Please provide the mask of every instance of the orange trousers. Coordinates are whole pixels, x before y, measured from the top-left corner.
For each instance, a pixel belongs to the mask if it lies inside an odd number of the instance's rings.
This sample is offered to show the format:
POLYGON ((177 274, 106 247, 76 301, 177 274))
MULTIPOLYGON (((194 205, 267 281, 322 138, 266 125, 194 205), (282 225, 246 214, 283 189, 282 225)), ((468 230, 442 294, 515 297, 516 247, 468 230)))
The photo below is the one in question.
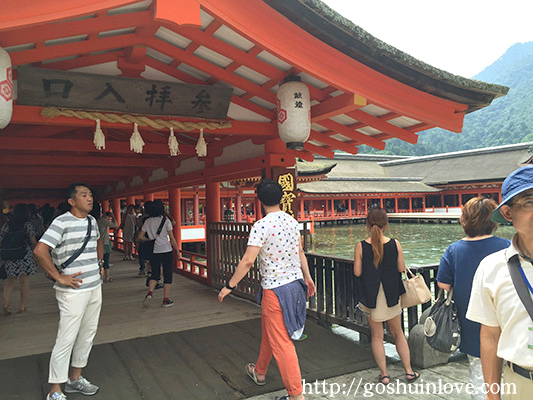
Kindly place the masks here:
POLYGON ((273 355, 276 360, 285 387, 290 396, 297 396, 303 392, 300 369, 295 347, 289 335, 285 325, 281 308, 277 297, 274 291, 270 290, 263 290, 262 303, 262 336, 260 353, 257 361, 255 370, 258 374, 265 375, 273 355))

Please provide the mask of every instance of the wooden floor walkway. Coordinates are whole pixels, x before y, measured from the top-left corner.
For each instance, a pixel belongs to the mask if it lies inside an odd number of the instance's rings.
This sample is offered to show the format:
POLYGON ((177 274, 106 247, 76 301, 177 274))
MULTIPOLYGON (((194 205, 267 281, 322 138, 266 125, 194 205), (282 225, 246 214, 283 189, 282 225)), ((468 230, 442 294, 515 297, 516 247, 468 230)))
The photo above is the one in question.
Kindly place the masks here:
MULTIPOLYGON (((142 302, 145 292, 144 279, 136 276, 138 269, 134 262, 123 261, 118 253, 112 256, 114 282, 104 284, 104 300, 99 328, 86 376, 102 388, 97 398, 108 400, 225 399, 240 399, 282 389, 283 386, 274 361, 269 369, 267 386, 259 387, 254 385, 244 372, 244 365, 257 357, 260 341, 260 308, 252 303, 229 296, 221 305, 217 300, 217 291, 176 274, 171 296, 175 303, 173 308, 160 308, 162 292, 157 290, 151 308, 142 308, 142 302)), ((53 290, 41 273, 31 278, 31 290, 28 304, 29 312, 0 318, 0 373, 1 400, 42 399, 48 389, 47 379, 49 355, 57 332, 58 312, 53 290)), ((372 367, 375 363, 369 349, 362 348, 322 327, 308 321, 306 329, 309 339, 296 343, 303 377, 308 380, 325 379, 372 367)), ((14 309, 18 308, 18 290, 14 291, 11 302, 14 309)), ((82 395, 69 395, 69 400, 82 398, 82 395)))

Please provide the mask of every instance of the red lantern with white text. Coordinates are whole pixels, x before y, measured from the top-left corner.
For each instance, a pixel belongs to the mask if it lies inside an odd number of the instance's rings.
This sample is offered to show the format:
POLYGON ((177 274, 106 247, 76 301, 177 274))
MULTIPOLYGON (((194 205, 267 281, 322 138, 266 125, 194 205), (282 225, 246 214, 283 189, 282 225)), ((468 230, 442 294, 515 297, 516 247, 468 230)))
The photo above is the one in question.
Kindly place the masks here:
POLYGON ((13 107, 12 103, 13 95, 13 89, 12 70, 10 56, 4 49, 0 47, 0 129, 4 128, 9 124, 11 120, 13 107))
POLYGON ((291 76, 286 78, 284 83, 280 86, 277 92, 277 112, 278 132, 281 139, 287 144, 287 148, 291 149, 300 150, 303 148, 303 143, 309 138, 311 125, 310 112, 310 99, 309 90, 306 84, 302 82, 300 77, 296 76, 291 76))

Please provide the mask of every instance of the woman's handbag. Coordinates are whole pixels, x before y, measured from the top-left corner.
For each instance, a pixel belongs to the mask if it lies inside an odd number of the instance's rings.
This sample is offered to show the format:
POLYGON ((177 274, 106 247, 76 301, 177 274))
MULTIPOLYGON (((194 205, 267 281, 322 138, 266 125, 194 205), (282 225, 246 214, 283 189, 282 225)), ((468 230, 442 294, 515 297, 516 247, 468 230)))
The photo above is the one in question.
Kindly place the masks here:
POLYGON ((406 308, 414 306, 428 302, 431 298, 431 293, 422 275, 415 275, 406 265, 406 279, 402 280, 406 291, 400 298, 400 303, 402 308, 406 308))
POLYGON ((428 344, 435 350, 445 353, 453 353, 459 346, 461 342, 461 329, 457 311, 455 304, 452 299, 453 293, 453 287, 449 292, 446 299, 443 295, 443 289, 440 289, 436 303, 431 308, 429 315, 424 324, 424 331, 428 344))

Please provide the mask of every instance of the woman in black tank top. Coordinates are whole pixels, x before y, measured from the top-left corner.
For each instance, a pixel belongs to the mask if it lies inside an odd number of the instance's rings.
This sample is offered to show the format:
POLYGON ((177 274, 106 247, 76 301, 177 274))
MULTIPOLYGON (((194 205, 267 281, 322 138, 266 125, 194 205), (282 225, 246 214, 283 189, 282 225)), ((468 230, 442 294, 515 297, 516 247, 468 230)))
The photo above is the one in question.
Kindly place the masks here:
POLYGON ((359 279, 359 307, 366 313, 371 330, 373 354, 380 370, 379 381, 384 384, 390 383, 386 362, 385 350, 383 342, 384 334, 383 322, 387 322, 388 330, 394 338, 397 351, 404 367, 407 381, 412 382, 419 378, 420 374, 412 369, 408 344, 401 327, 401 307, 399 303, 399 298, 405 291, 402 281, 401 274, 405 269, 405 265, 402 248, 399 242, 384 235, 384 231, 388 224, 388 218, 385 210, 381 208, 372 208, 367 215, 367 227, 371 234, 370 238, 360 242, 355 246, 354 263, 354 273, 359 279))

